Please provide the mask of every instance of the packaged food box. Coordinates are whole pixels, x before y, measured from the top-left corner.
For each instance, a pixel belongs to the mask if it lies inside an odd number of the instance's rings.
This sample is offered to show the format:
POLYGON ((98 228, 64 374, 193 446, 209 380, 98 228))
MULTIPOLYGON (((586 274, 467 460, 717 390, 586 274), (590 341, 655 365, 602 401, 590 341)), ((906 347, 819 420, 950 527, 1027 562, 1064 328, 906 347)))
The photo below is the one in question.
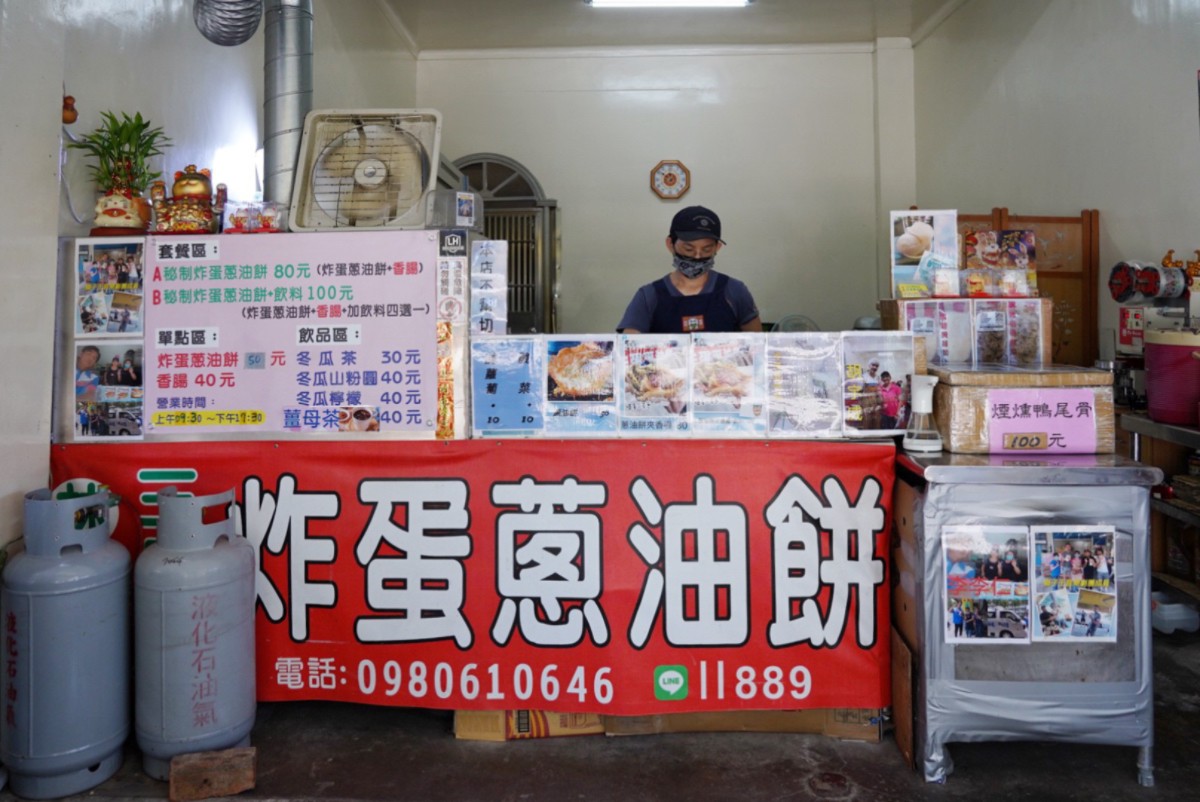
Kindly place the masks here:
POLYGON ((1021 367, 995 364, 983 365, 931 365, 928 372, 939 380, 934 393, 934 419, 947 451, 960 453, 1041 456, 1114 452, 1116 432, 1111 372, 1072 366, 1021 367))

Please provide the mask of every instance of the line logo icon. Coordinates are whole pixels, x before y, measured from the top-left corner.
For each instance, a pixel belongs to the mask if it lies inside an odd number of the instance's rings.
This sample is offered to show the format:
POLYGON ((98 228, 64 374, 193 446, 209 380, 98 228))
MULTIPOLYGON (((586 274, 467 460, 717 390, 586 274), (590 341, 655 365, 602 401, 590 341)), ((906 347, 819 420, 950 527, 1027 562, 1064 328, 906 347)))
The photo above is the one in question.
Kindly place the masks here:
POLYGON ((679 701, 687 698, 688 692, 688 672, 686 666, 674 665, 663 665, 655 668, 654 677, 654 690, 656 699, 662 701, 679 701))

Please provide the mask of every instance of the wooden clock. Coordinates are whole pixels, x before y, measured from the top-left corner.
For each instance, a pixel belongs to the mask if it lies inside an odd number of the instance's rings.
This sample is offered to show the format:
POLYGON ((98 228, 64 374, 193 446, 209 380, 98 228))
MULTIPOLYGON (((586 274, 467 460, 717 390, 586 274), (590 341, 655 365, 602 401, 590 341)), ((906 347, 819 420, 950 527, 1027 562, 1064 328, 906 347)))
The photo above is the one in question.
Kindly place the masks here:
POLYGON ((650 176, 650 186, 653 192, 661 198, 671 200, 681 198, 690 188, 690 171, 679 160, 662 160, 652 170, 650 176))

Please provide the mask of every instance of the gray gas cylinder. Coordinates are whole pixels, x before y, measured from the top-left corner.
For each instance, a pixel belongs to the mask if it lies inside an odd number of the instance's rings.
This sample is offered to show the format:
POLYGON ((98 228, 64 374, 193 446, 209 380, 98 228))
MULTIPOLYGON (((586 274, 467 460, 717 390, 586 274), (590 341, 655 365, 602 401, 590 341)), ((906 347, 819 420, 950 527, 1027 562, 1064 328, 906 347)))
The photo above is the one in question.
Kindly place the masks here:
POLYGON ((4 725, 0 731, 0 755, 9 770, 12 790, 20 797, 40 799, 68 796, 95 787, 113 775, 122 765, 124 744, 130 729, 130 555, 124 547, 110 539, 107 491, 70 499, 55 499, 47 489, 27 493, 24 503, 24 550, 6 564, 0 582, 0 608, 4 637, 2 669, 4 725))
POLYGON ((181 496, 173 486, 157 492, 159 511, 157 541, 144 548, 134 569, 135 643, 135 728, 146 774, 161 781, 168 778, 170 759, 175 755, 248 745, 256 713, 254 616, 255 612, 254 554, 251 545, 237 533, 232 515, 233 491, 202 497, 181 496), (204 509, 224 506, 225 519, 210 523, 203 522, 204 509))

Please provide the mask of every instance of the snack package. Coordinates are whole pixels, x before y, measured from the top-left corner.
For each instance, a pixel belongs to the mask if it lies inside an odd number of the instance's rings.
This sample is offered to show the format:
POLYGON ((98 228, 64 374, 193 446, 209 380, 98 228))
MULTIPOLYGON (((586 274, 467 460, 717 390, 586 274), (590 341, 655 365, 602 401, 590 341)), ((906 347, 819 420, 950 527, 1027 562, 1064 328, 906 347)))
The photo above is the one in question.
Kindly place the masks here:
POLYGON ((1001 300, 979 300, 974 301, 972 307, 972 318, 974 326, 974 352, 972 360, 977 364, 986 363, 1007 363, 1007 335, 1008 331, 1006 302, 1001 300))

